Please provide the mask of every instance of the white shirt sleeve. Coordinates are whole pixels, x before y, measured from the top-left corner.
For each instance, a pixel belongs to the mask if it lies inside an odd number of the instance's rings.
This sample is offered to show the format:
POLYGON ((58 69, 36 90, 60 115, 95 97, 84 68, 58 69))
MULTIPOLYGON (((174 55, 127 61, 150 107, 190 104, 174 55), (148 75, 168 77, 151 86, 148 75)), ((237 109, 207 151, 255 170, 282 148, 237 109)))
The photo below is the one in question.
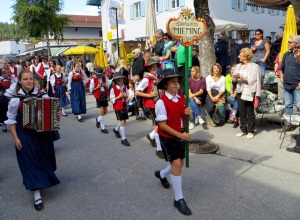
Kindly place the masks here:
POLYGON ((220 84, 220 91, 226 92, 225 91, 226 81, 224 76, 222 76, 220 80, 221 81, 220 84))
POLYGON ((82 70, 83 77, 83 81, 82 79, 84 86, 86 84, 87 78, 85 71, 82 70))
POLYGON ((73 74, 73 72, 71 71, 68 76, 68 90, 71 90, 71 86, 73 74))
POLYGON ((113 87, 110 91, 110 100, 113 105, 116 101, 115 98, 114 90, 113 87))
POLYGON ((207 88, 206 89, 210 91, 211 91, 211 79, 212 79, 210 75, 209 74, 206 78, 206 86, 207 88))
POLYGON ((54 74, 50 76, 50 82, 51 86, 55 86, 55 78, 54 74))
POLYGON ((156 119, 154 119, 158 122, 165 121, 167 120, 167 113, 164 103, 160 98, 156 103, 155 108, 156 119))
POLYGON ((8 89, 7 88, 4 94, 5 96, 10 98, 11 97, 16 94, 16 88, 17 84, 16 81, 13 81, 13 82, 8 89))
MULTIPOLYGON (((127 87, 125 87, 126 89, 126 96, 129 97, 130 93, 129 95, 129 91, 127 87)), ((125 86, 125 85, 124 84, 124 86, 125 86)), ((125 101, 126 103, 126 100, 125 101)))
POLYGON ((143 78, 141 82, 140 82, 136 88, 136 91, 141 91, 142 92, 147 88, 149 81, 147 78, 143 78))
POLYGON ((16 119, 18 112, 18 108, 20 101, 20 99, 18 98, 12 98, 9 103, 8 105, 7 118, 8 118, 4 123, 8 125, 12 124, 16 124, 17 122, 16 123, 16 119))
POLYGON ((40 62, 36 68, 36 72, 39 72, 41 67, 41 63, 40 62))
POLYGON ((92 78, 90 82, 90 88, 89 89, 90 93, 92 93, 94 88, 94 78, 92 78))

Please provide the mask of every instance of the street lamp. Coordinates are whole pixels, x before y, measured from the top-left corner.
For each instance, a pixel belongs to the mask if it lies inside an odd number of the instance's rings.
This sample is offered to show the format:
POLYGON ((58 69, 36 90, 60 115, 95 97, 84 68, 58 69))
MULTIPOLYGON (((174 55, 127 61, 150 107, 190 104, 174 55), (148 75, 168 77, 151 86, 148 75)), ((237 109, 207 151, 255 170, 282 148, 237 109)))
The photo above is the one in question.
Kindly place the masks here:
POLYGON ((119 58, 120 56, 119 40, 118 27, 118 18, 117 14, 118 8, 114 7, 109 8, 112 10, 115 10, 116 18, 116 24, 117 38, 117 52, 119 58))

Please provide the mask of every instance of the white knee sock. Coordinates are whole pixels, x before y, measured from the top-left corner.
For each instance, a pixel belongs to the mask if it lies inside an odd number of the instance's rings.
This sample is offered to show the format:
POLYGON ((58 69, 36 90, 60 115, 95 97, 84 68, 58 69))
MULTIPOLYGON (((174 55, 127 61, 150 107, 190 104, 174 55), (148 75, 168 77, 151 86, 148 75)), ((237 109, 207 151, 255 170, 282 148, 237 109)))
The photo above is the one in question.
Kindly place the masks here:
POLYGON ((161 178, 165 178, 167 176, 171 173, 171 165, 169 164, 166 168, 160 171, 160 176, 161 178))
POLYGON ((171 175, 171 181, 173 190, 174 192, 176 202, 177 201, 183 198, 182 191, 182 180, 181 176, 175 176, 171 174, 170 177, 171 175))
POLYGON ((158 151, 162 151, 161 144, 160 146, 160 141, 158 133, 154 133, 156 134, 154 136, 157 148, 156 150, 158 151))
POLYGON ((125 127, 121 126, 120 125, 120 130, 121 138, 122 140, 126 139, 125 132, 125 127))
POLYGON ((65 111, 64 107, 60 108, 62 109, 62 114, 65 115, 66 114, 65 111))
MULTIPOLYGON (((34 191, 33 190, 34 197, 34 201, 39 200, 37 199, 41 199, 40 191, 38 190, 34 191)), ((39 204, 43 202, 41 201, 39 201, 34 204, 39 204)))
POLYGON ((115 128, 116 131, 119 131, 120 127, 120 122, 115 128))
POLYGON ((101 129, 105 129, 104 122, 104 116, 99 116, 98 119, 99 120, 101 129))
POLYGON ((151 139, 154 139, 155 137, 155 128, 149 135, 151 139))

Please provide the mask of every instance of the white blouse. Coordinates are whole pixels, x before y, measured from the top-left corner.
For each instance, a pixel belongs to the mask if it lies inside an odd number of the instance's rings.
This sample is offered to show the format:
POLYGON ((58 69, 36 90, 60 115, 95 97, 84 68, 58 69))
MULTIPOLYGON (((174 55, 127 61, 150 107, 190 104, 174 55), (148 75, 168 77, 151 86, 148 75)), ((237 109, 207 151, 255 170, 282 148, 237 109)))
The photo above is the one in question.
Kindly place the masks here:
POLYGON ((226 77, 222 76, 221 77, 216 83, 213 79, 211 75, 208 75, 206 78, 206 82, 207 90, 211 91, 213 89, 220 91, 226 92, 225 91, 225 78, 226 77))
MULTIPOLYGON (((115 97, 116 98, 113 87, 110 91, 110 100, 113 105, 116 101, 115 97)), ((116 84, 117 89, 123 91, 125 85, 121 85, 123 86, 121 87, 117 85, 116 84)), ((127 87, 125 87, 126 89, 126 93, 127 97, 129 97, 129 93, 127 87)), ((124 98, 122 98, 122 102, 126 102, 126 99, 124 98)))
POLYGON ((62 73, 56 74, 57 73, 53 74, 52 74, 50 78, 50 82, 51 86, 55 86, 55 75, 56 75, 57 78, 63 77, 63 82, 67 82, 67 79, 65 74, 62 73))
MULTIPOLYGON (((16 118, 18 114, 18 109, 20 101, 20 98, 12 98, 9 102, 7 114, 8 119, 5 121, 3 122, 8 125, 12 124, 16 124, 16 118)), ((32 94, 38 94, 39 89, 38 88, 34 88, 34 90, 32 94)), ((18 94, 22 95, 26 95, 25 94, 21 88, 18 92, 18 94)), ((42 98, 47 98, 49 97, 46 93, 42 92, 43 95, 42 98)), ((25 101, 31 99, 31 97, 29 97, 24 99, 25 101)))
MULTIPOLYGON (((71 88, 73 74, 78 75, 81 73, 77 73, 73 71, 71 71, 68 76, 68 90, 71 90, 72 86, 71 88)), ((80 70, 83 76, 83 80, 82 81, 84 86, 86 83, 87 77, 85 72, 86 71, 80 70)))

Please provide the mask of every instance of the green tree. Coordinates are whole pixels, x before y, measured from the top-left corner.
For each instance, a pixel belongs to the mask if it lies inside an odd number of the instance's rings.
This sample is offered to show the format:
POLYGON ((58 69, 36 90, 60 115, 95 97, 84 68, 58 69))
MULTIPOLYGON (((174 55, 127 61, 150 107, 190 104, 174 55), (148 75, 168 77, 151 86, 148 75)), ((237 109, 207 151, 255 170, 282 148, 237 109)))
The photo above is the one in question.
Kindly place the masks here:
POLYGON ((203 76, 207 76, 207 75, 211 74, 211 69, 216 60, 214 42, 214 37, 215 25, 212 18, 210 17, 210 13, 209 9, 208 0, 194 0, 194 2, 195 14, 197 18, 202 18, 206 20, 207 26, 207 30, 205 35, 199 42, 199 53, 201 69, 203 76))
POLYGON ((63 28, 69 24, 70 20, 68 16, 57 14, 62 10, 64 2, 61 0, 16 0, 16 4, 13 5, 13 19, 20 29, 27 33, 31 37, 43 37, 47 39, 48 55, 51 55, 50 47, 49 42, 49 36, 59 37, 62 38, 63 36, 63 28))

